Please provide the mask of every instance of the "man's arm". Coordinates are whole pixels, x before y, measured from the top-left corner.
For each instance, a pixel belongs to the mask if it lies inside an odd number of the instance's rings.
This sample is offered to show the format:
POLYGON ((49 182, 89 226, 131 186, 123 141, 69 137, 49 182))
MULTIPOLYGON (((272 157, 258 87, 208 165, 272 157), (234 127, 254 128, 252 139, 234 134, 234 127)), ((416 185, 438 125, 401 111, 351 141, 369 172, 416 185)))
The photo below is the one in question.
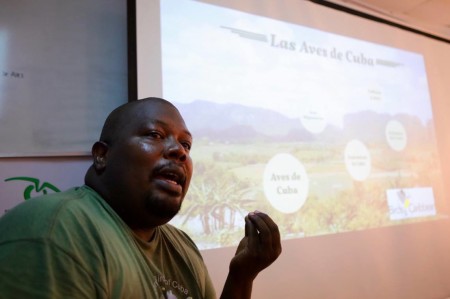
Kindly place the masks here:
POLYGON ((282 249, 281 250, 280 234, 277 226, 269 216, 263 213, 255 211, 249 214, 245 219, 245 235, 238 247, 235 255, 230 263, 228 275, 220 299, 249 299, 251 296, 253 281, 260 272, 274 262, 281 253, 282 249))

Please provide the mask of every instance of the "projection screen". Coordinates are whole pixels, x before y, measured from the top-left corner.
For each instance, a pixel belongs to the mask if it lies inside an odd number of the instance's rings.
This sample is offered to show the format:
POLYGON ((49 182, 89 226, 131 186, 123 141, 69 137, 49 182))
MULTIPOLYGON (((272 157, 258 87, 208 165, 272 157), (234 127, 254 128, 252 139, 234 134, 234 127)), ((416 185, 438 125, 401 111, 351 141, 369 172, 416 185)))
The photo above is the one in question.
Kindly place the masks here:
POLYGON ((249 211, 260 210, 269 214, 278 224, 282 235, 284 251, 277 263, 257 277, 253 298, 445 298, 450 292, 446 277, 450 275, 450 241, 448 191, 447 187, 449 142, 446 100, 450 94, 450 71, 449 45, 417 34, 341 12, 306 1, 239 1, 137 0, 136 5, 136 52, 137 86, 137 98, 159 96, 169 100, 178 107, 194 137, 192 156, 194 163, 194 176, 181 212, 172 223, 187 232, 202 250, 216 286, 220 289, 225 277, 229 260, 243 234, 244 217, 249 211))

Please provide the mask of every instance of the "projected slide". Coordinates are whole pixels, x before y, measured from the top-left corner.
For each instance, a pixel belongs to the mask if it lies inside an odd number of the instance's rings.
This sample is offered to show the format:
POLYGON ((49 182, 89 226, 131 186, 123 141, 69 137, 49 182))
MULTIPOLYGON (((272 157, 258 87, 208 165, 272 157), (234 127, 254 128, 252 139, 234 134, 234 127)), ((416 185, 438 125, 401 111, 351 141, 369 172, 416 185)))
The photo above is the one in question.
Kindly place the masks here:
POLYGON ((194 177, 182 210, 174 222, 195 237, 197 243, 202 249, 235 245, 243 235, 243 216, 254 209, 268 212, 278 223, 284 239, 306 237, 397 225, 445 217, 439 211, 443 199, 431 104, 424 61, 420 54, 321 31, 306 27, 194 1, 161 0, 161 31, 163 96, 172 101, 180 108, 193 135, 194 177))

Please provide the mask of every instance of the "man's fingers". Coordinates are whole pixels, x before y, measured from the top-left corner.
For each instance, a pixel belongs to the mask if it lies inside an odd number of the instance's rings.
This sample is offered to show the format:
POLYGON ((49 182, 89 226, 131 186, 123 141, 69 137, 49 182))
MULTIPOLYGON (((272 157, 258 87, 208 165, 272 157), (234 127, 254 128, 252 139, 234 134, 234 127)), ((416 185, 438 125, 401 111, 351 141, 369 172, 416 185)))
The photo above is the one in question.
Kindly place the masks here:
POLYGON ((254 213, 249 213, 249 214, 245 219, 245 236, 248 237, 248 245, 251 247, 256 248, 257 245, 258 247, 259 240, 258 231, 257 227, 251 218, 252 218, 254 213))
POLYGON ((263 245, 272 247, 272 249, 278 252, 281 252, 281 244, 280 246, 281 239, 279 230, 277 224, 266 214, 261 212, 255 211, 256 212, 250 213, 248 217, 254 225, 255 229, 259 231, 259 239, 262 241, 263 245))
POLYGON ((230 265, 234 272, 243 274, 254 279, 258 273, 267 267, 275 261, 281 253, 280 234, 277 226, 269 216, 256 210, 255 212, 250 212, 245 218, 245 236, 239 244, 235 255, 230 265))
POLYGON ((245 222, 245 237, 248 237, 250 232, 249 233, 250 228, 249 225, 250 219, 249 221, 248 216, 247 216, 244 218, 245 222))

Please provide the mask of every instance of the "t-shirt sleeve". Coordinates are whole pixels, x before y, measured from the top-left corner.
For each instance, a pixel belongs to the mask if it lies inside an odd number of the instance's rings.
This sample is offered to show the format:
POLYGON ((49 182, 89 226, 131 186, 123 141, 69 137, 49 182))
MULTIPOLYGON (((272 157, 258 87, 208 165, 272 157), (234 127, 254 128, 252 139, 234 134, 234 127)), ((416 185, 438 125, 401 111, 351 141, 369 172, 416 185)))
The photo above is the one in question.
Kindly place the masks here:
POLYGON ((96 298, 107 298, 105 291, 101 286, 72 256, 54 244, 50 241, 43 239, 38 239, 34 240, 17 240, 0 244, 0 299, 7 298, 31 298, 35 299, 52 298, 80 298, 93 299, 92 295, 96 294, 96 298))

